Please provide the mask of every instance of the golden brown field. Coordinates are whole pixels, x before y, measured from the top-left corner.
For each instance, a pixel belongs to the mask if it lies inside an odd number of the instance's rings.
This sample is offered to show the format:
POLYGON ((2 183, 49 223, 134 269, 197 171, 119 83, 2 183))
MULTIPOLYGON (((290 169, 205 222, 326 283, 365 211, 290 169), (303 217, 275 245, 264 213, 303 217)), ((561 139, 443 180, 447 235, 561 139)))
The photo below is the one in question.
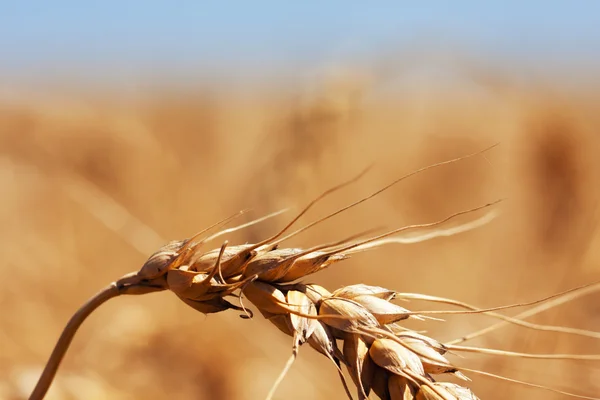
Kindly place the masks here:
MULTIPOLYGON (((432 220, 503 197, 500 218, 475 231, 414 245, 394 245, 357 255, 311 278, 330 289, 361 282, 406 291, 454 298, 487 307, 531 300, 600 279, 600 233, 598 229, 600 185, 600 93, 488 83, 458 91, 418 88, 383 98, 372 87, 345 82, 297 96, 271 92, 248 96, 214 92, 154 92, 136 100, 121 100, 119 94, 98 96, 71 95, 3 102, 0 108, 1 249, 0 314, 0 399, 26 399, 67 319, 81 304, 103 286, 127 272, 137 270, 151 253, 169 240, 185 237, 241 209, 251 208, 246 220, 286 207, 300 208, 324 190, 354 175, 373 161, 376 167, 362 180, 319 204, 304 222, 348 203, 404 174, 427 164, 471 153, 499 141, 501 145, 485 155, 424 173, 294 239, 293 245, 307 246, 383 225, 389 228, 432 220)), ((291 341, 260 317, 242 321, 234 311, 204 317, 165 292, 145 296, 117 298, 99 309, 80 329, 49 393, 48 399, 263 399, 290 354, 291 341)), ((600 363, 596 362, 525 360, 469 355, 464 362, 477 368, 588 395, 600 393, 600 363)), ((277 398, 341 399, 345 396, 332 365, 307 346, 277 392, 277 398)), ((508 326, 472 343, 507 350, 549 353, 600 353, 599 341, 508 326)), ((531 321, 600 331, 600 295, 596 294, 534 317, 531 321)), ((495 322, 487 316, 447 316, 446 321, 414 325, 443 342, 495 322)), ((473 375, 472 389, 483 399, 515 398, 548 399, 562 397, 473 375)), ((230 243, 255 242, 279 228, 292 214, 288 214, 232 235, 230 243)), ((415 302, 407 307, 415 309, 426 306, 415 302)))

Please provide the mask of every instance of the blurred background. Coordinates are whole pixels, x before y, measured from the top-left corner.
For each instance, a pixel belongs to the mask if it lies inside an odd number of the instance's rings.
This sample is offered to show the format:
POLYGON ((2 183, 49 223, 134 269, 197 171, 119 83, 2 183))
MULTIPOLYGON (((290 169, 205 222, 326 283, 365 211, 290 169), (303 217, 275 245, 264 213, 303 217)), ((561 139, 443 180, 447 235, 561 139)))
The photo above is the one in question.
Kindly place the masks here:
MULTIPOLYGON (((309 279, 331 289, 360 282, 399 290, 454 298, 487 307, 533 300, 600 278, 599 198, 600 194, 600 54, 599 3, 582 1, 367 3, 333 1, 271 2, 35 1, 0 3, 0 251, 0 399, 26 399, 68 318, 94 293, 123 274, 138 269, 150 254, 169 240, 187 237, 238 210, 250 208, 246 221, 286 207, 298 210, 323 191, 376 162, 368 176, 319 204, 303 221, 307 222, 338 208, 421 166, 474 152, 498 142, 500 146, 481 156, 424 173, 290 241, 290 246, 309 246, 374 227, 427 222, 504 197, 500 217, 479 230, 415 245, 394 245, 358 255, 309 279)), ((48 399, 263 399, 291 353, 291 341, 260 317, 243 321, 235 311, 204 317, 166 293, 114 299, 95 312, 79 331, 49 393, 48 399)), ((590 396, 600 392, 600 368, 597 362, 535 361, 468 355, 461 364, 590 396)), ((278 391, 277 398, 341 399, 345 396, 334 369, 325 358, 305 348, 278 391)), ((597 341, 509 326, 470 343, 508 350, 548 353, 600 353, 597 341)), ((596 294, 536 316, 532 321, 600 331, 600 297, 596 294)), ((416 326, 442 341, 450 340, 495 322, 487 317, 470 315, 416 326)), ((481 398, 565 398, 474 375, 471 387, 481 398)), ((230 236, 230 243, 256 242, 283 226, 292 212, 230 236)))

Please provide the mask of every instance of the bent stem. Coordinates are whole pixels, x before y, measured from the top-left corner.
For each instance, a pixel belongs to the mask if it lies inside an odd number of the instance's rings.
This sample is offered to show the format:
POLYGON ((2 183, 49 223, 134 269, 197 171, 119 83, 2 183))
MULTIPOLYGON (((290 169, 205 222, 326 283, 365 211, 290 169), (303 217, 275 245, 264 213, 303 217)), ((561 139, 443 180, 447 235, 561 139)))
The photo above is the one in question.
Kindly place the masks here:
POLYGON ((30 400, 40 400, 44 398, 55 376, 59 366, 66 352, 70 345, 75 334, 81 325, 89 315, 101 305, 107 301, 122 294, 118 287, 116 282, 113 282, 90 299, 73 315, 65 327, 53 350, 37 383, 29 399, 30 400))

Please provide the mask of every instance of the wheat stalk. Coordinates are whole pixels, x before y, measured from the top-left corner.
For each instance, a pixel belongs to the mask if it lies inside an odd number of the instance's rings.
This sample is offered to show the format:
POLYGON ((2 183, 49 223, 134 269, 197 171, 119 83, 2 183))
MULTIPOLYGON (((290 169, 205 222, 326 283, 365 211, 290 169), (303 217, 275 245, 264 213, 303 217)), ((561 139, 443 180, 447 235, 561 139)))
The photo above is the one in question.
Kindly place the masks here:
MULTIPOLYGON (((400 178, 379 190, 285 236, 286 231, 319 200, 357 180, 366 172, 325 192, 306 207, 278 233, 256 244, 231 245, 226 241, 217 249, 203 250, 205 244, 223 235, 259 222, 281 213, 274 213, 237 227, 222 230, 210 236, 209 231, 230 221, 242 212, 221 221, 186 240, 171 241, 151 256, 139 271, 125 275, 97 294, 75 313, 62 333, 30 398, 36 400, 44 397, 79 326, 96 308, 111 298, 126 294, 134 295, 170 290, 189 306, 205 314, 215 313, 232 309, 244 312, 243 318, 252 318, 253 314, 243 303, 244 297, 270 322, 282 332, 292 337, 292 355, 266 398, 271 398, 299 353, 301 346, 307 344, 329 359, 337 370, 348 398, 353 398, 341 368, 346 368, 356 389, 357 399, 365 399, 372 393, 383 399, 478 399, 467 387, 437 380, 451 373, 467 382, 465 372, 496 377, 515 383, 541 387, 456 365, 447 358, 447 352, 474 352, 515 357, 599 360, 597 355, 536 355, 462 346, 454 342, 446 344, 402 327, 398 322, 410 318, 424 321, 432 313, 455 313, 460 311, 412 312, 393 303, 394 298, 432 301, 455 305, 468 309, 467 313, 485 313, 503 320, 532 328, 582 334, 554 327, 530 324, 494 312, 502 308, 483 309, 453 300, 414 294, 399 294, 394 290, 362 284, 346 286, 332 292, 316 284, 305 283, 300 280, 356 253, 391 243, 413 243, 441 236, 448 236, 476 228, 490 221, 496 214, 492 211, 472 221, 448 227, 441 226, 457 217, 489 208, 498 202, 493 202, 451 215, 439 221, 403 227, 370 237, 364 232, 333 243, 323 244, 307 249, 277 247, 284 241, 313 226, 377 195, 403 180, 420 172, 483 153, 478 152, 467 156, 424 167, 400 178), (225 298, 239 298, 238 306, 225 298)), ((554 297, 555 301, 562 297, 574 298, 587 288, 580 288, 554 297)), ((542 387, 556 392, 579 398, 593 398, 542 387)))

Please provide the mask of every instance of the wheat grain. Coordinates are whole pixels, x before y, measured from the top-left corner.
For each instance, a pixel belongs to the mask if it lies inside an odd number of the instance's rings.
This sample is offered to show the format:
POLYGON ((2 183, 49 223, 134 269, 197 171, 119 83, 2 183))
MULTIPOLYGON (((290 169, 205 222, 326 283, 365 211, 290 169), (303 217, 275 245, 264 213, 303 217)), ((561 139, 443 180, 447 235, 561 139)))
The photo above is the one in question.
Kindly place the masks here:
MULTIPOLYGON (((423 320, 422 315, 429 313, 454 313, 446 310, 423 312, 412 312, 391 302, 396 298, 430 300, 458 305, 468 309, 467 313, 491 313, 504 307, 483 309, 446 299, 398 293, 386 288, 361 284, 347 286, 332 291, 315 284, 294 282, 344 259, 357 251, 363 251, 389 243, 408 243, 457 233, 480 226, 491 219, 491 212, 473 222, 464 223, 451 229, 437 228, 455 217, 479 211, 496 203, 490 203, 453 214, 437 222, 402 227, 367 239, 359 239, 365 232, 333 243, 318 245, 308 249, 290 248, 277 249, 280 243, 341 212, 362 203, 416 173, 466 158, 462 157, 426 167, 406 175, 381 189, 285 236, 285 232, 320 199, 360 178, 366 170, 354 178, 327 191, 313 201, 276 234, 258 243, 232 246, 225 240, 219 248, 201 251, 204 244, 226 233, 257 223, 281 213, 274 213, 237 227, 226 229, 201 239, 209 230, 226 223, 242 213, 234 214, 186 240, 172 241, 150 256, 139 272, 126 275, 101 292, 75 314, 65 329, 30 399, 38 400, 43 398, 78 327, 93 310, 109 299, 122 294, 142 294, 169 289, 187 305, 205 314, 221 312, 230 309, 244 311, 247 319, 254 315, 243 305, 243 296, 270 322, 285 334, 292 337, 292 354, 266 398, 271 398, 298 355, 300 347, 306 343, 332 361, 339 374, 347 396, 352 399, 341 368, 344 364, 355 384, 358 399, 366 399, 372 392, 382 399, 477 399, 469 389, 455 384, 439 382, 438 377, 450 373, 469 381, 461 371, 493 375, 454 365, 445 355, 447 350, 480 352, 494 355, 529 356, 523 354, 447 345, 402 327, 398 322, 410 317, 423 320), (422 228, 436 228, 426 234, 406 239, 395 235, 403 232, 422 228), (224 298, 238 296, 240 303, 239 307, 224 298)), ((571 359, 598 360, 595 356, 569 355, 571 359)), ((560 358, 538 354, 536 358, 560 358)), ((593 398, 572 394, 568 394, 576 397, 593 398)))

